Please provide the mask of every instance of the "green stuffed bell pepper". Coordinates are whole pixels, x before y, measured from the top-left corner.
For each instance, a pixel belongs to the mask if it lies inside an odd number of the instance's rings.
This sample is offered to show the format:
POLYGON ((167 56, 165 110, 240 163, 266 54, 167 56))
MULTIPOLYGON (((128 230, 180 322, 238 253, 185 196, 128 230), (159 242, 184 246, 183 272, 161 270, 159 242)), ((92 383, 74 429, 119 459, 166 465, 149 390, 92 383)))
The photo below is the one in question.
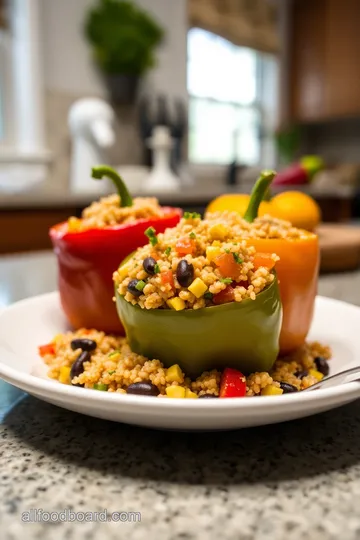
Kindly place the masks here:
POLYGON ((117 309, 125 330, 132 351, 147 357, 159 359, 167 368, 177 363, 188 376, 195 377, 207 370, 218 368, 233 367, 246 374, 258 371, 269 371, 276 360, 279 350, 278 341, 281 324, 281 307, 277 279, 270 286, 258 295, 255 301, 248 299, 239 304, 235 302, 193 310, 176 311, 163 309, 145 310, 126 301, 123 296, 116 292, 117 309))
POLYGON ((271 370, 279 351, 279 338, 282 316, 282 309, 275 269, 276 255, 262 254, 261 260, 266 261, 265 266, 256 266, 256 250, 232 234, 230 227, 220 220, 216 223, 201 219, 196 213, 185 213, 178 226, 159 235, 153 230, 146 232, 150 242, 125 259, 114 276, 117 309, 132 350, 137 353, 152 359, 158 359, 167 367, 178 364, 187 376, 196 377, 204 371, 229 367, 236 368, 245 374, 271 370))

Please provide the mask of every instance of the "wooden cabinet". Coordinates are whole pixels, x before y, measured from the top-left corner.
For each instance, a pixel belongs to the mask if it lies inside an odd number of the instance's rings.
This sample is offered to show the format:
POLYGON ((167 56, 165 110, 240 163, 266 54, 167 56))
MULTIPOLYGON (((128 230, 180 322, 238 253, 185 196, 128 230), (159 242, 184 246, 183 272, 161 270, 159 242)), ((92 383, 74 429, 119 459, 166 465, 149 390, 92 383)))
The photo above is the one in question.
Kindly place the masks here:
POLYGON ((290 16, 289 46, 290 66, 289 72, 290 106, 290 119, 301 122, 314 122, 323 120, 343 118, 349 116, 360 116, 360 0, 293 0, 290 16))

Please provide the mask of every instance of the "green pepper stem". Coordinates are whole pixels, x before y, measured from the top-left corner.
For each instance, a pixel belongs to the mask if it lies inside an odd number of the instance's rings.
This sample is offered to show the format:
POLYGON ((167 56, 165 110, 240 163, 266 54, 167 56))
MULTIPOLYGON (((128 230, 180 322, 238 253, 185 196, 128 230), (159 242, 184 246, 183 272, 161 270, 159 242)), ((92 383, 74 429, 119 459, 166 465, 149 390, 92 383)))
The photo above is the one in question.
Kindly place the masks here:
POLYGON ((100 165, 92 167, 92 178, 100 180, 105 176, 111 179, 115 186, 120 197, 120 206, 124 207, 128 207, 133 205, 133 200, 123 180, 120 176, 114 169, 109 166, 105 165, 100 165))
POLYGON ((264 170, 259 177, 256 182, 253 188, 248 206, 246 211, 244 215, 244 219, 250 223, 254 221, 258 214, 258 210, 261 202, 263 201, 264 197, 268 190, 272 181, 276 175, 275 171, 268 170, 264 170))

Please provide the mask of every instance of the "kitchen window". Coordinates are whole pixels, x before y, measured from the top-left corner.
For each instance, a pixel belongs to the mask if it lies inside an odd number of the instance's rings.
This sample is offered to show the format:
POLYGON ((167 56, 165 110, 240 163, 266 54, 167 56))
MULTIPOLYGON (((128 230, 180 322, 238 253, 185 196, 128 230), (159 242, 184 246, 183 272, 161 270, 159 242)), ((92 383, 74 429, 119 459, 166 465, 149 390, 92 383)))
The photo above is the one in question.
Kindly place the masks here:
POLYGON ((188 33, 188 82, 189 104, 189 158, 192 163, 226 165, 235 161, 243 165, 258 165, 270 167, 274 166, 276 161, 275 143, 273 137, 277 115, 278 71, 278 64, 276 56, 258 52, 252 49, 237 46, 214 34, 194 27, 188 33))
POLYGON ((0 190, 14 192, 42 181, 47 178, 47 165, 50 159, 50 153, 46 150, 44 140, 44 109, 42 75, 41 38, 39 24, 40 9, 39 0, 0 0, 0 5, 3 9, 1 13, 6 13, 6 22, 0 30, 0 190))

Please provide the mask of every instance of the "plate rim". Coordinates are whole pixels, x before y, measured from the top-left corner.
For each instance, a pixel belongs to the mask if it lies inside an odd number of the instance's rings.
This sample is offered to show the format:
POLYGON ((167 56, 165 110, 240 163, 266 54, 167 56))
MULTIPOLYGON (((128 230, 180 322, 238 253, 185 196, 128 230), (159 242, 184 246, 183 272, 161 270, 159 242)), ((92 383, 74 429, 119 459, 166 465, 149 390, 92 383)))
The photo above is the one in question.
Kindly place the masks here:
MULTIPOLYGON (((352 381, 328 388, 320 389, 312 392, 288 394, 276 396, 263 396, 259 399, 230 398, 219 400, 186 400, 179 398, 175 398, 163 400, 148 396, 140 396, 124 394, 103 392, 96 392, 92 389, 80 388, 61 384, 49 378, 44 379, 11 367, 3 363, 1 359, 3 355, 18 356, 8 350, 0 343, 0 377, 7 382, 31 394, 31 390, 40 395, 51 397, 58 395, 60 399, 68 397, 76 401, 90 401, 104 405, 117 404, 131 405, 135 408, 151 407, 153 409, 164 411, 184 410, 201 411, 205 410, 223 411, 235 409, 241 411, 263 409, 265 405, 267 409, 277 409, 281 403, 294 404, 314 402, 319 403, 334 399, 341 395, 346 395, 349 401, 360 396, 360 381, 352 381)), ((36 301, 57 301, 60 307, 59 291, 50 292, 26 298, 0 309, 0 321, 9 312, 22 305, 30 304, 36 301)), ((316 301, 329 304, 342 305, 360 312, 360 306, 332 298, 317 295, 316 301)))

